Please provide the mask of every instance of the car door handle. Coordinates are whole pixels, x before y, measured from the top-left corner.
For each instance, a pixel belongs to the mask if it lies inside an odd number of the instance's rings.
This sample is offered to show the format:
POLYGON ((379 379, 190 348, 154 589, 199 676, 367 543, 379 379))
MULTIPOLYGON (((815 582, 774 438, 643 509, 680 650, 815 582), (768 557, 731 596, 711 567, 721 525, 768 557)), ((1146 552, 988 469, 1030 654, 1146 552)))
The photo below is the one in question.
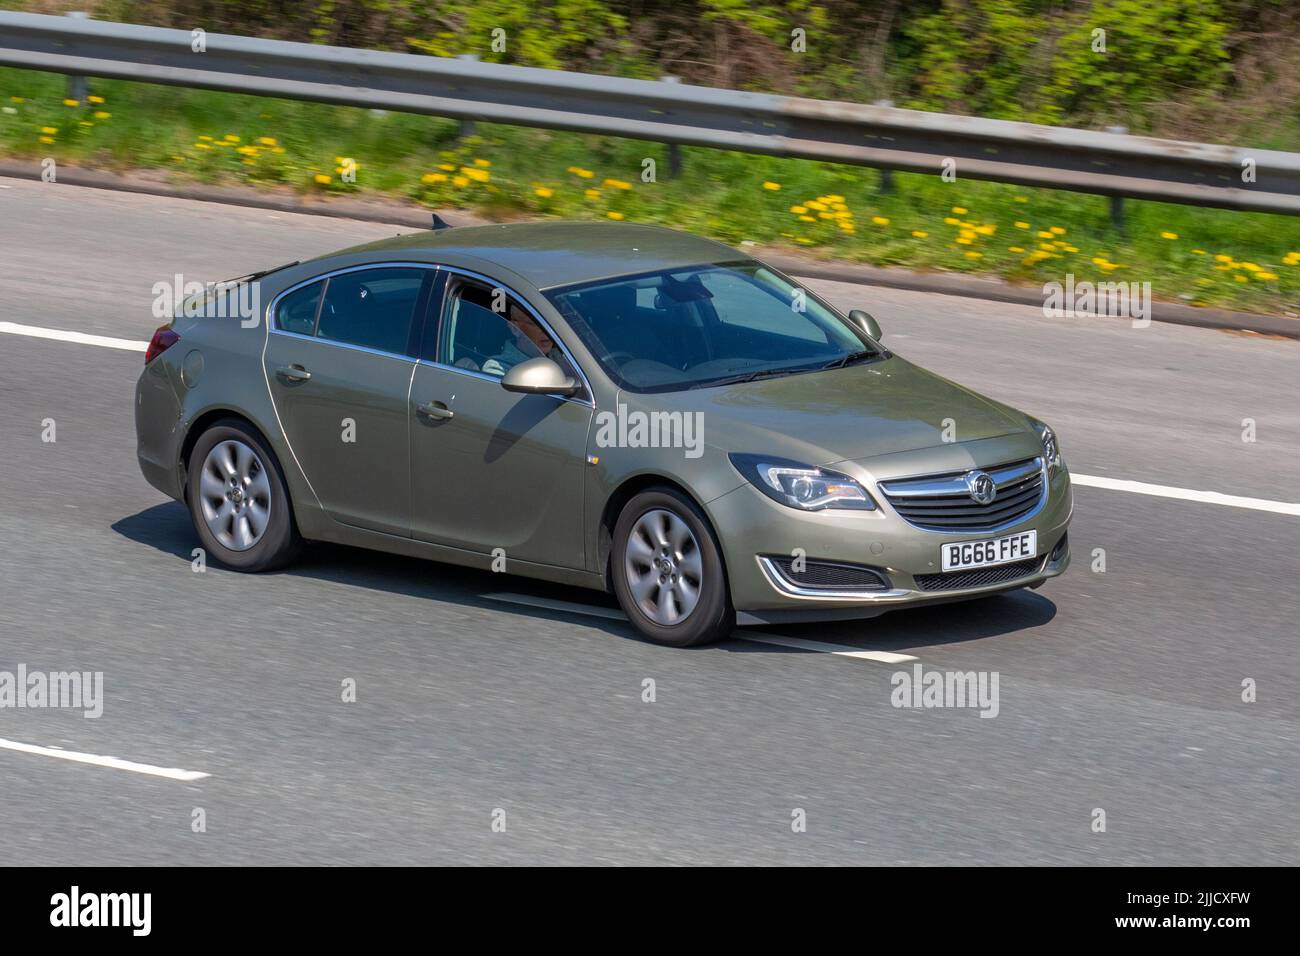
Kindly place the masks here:
POLYGON ((431 401, 420 405, 416 409, 418 413, 432 419, 443 420, 448 420, 454 418, 454 412, 441 402, 431 401))
POLYGON ((311 379, 311 373, 299 365, 292 365, 288 366, 282 366, 277 369, 276 375, 290 382, 304 382, 311 379))

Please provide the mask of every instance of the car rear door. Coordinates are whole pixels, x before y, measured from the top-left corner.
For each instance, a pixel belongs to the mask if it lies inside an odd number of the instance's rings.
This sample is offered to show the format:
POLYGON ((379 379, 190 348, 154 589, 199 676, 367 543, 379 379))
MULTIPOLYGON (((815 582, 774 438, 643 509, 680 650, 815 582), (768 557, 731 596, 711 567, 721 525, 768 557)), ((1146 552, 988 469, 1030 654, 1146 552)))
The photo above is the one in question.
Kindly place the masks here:
POLYGON ((274 303, 264 359, 266 375, 279 420, 297 461, 325 511, 341 523, 397 535, 410 536, 411 512, 408 396, 422 322, 436 270, 432 267, 409 264, 383 264, 342 270, 287 290, 274 303))
POLYGON ((444 269, 446 280, 437 322, 432 314, 422 357, 415 370, 411 391, 411 427, 413 537, 484 554, 503 549, 507 562, 517 560, 577 569, 584 568, 583 489, 587 435, 594 409, 589 395, 526 395, 507 391, 499 384, 506 369, 544 351, 580 380, 580 374, 535 310, 508 289, 487 279, 444 269))

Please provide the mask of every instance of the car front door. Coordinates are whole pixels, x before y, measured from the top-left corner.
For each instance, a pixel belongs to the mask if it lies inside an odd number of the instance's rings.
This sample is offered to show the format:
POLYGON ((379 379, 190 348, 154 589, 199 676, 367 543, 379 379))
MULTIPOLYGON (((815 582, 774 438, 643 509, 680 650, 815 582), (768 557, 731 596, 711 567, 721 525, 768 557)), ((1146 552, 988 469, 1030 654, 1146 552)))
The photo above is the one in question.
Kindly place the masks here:
POLYGON ((386 265, 345 270, 288 291, 275 302, 264 360, 267 378, 280 422, 296 459, 325 511, 342 523, 401 536, 411 536, 411 506, 408 396, 422 320, 436 271, 429 267, 386 265))
POLYGON ((511 366, 546 353, 580 381, 579 373, 535 312, 502 286, 452 272, 448 274, 436 337, 426 339, 425 356, 416 367, 411 390, 411 422, 413 534, 416 538, 485 554, 501 549, 507 562, 517 560, 569 568, 584 568, 583 489, 587 435, 593 413, 591 398, 585 391, 572 397, 515 393, 504 390, 500 379, 511 366))

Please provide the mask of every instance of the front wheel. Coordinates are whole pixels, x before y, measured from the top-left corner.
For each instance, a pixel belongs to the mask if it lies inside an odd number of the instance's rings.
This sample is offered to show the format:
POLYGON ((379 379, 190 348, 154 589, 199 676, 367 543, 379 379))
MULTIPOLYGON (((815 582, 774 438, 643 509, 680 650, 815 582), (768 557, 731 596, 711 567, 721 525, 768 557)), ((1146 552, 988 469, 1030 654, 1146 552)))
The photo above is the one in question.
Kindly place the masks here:
POLYGON ((198 439, 190 455, 187 479, 187 502, 196 531, 209 554, 231 569, 247 572, 265 571, 287 563, 296 553, 300 543, 291 512, 289 497, 276 458, 259 434, 239 420, 225 419, 204 432, 198 439))
POLYGON ((612 576, 616 596, 635 629, 649 641, 670 646, 683 647, 709 643, 727 637, 734 625, 734 613, 730 605, 726 577, 720 551, 706 521, 693 502, 670 488, 646 490, 632 498, 622 510, 613 533, 612 576))

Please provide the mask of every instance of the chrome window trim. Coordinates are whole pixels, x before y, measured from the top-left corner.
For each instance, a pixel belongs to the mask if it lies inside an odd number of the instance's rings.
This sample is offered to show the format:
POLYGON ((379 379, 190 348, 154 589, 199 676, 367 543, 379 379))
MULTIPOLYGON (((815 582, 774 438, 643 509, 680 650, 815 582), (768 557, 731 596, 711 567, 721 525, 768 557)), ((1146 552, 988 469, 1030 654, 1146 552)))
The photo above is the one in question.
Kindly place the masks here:
POLYGON ((275 334, 287 337, 300 339, 321 344, 403 361, 409 363, 414 364, 417 360, 411 356, 403 353, 396 353, 315 336, 311 336, 279 329, 271 329, 275 334))
MULTIPOLYGON (((930 528, 915 524, 899 512, 890 499, 891 493, 886 489, 890 485, 910 482, 914 479, 892 479, 882 482, 876 482, 876 487, 894 515, 913 529, 925 533, 943 535, 960 540, 980 540, 1033 520, 1043 511, 1050 497, 1050 477, 1045 459, 1039 456, 1030 460, 1041 477, 1040 495, 1034 507, 1022 516, 995 526, 975 529, 945 528, 930 528)), ((931 487, 940 485, 949 490, 921 492, 916 491, 898 496, 912 499, 937 494, 959 494, 968 491, 962 478, 927 482, 924 476, 917 476, 916 487, 922 487, 922 482, 931 487)), ((1019 467, 1003 466, 999 468, 987 469, 972 468, 967 470, 983 470, 993 478, 998 486, 1023 479, 1034 473, 1034 468, 1021 471, 1019 467), (1004 477, 1000 482, 995 475, 1011 473, 1014 477, 1004 477)))
MULTIPOLYGON (((394 353, 313 335, 307 335, 282 329, 278 325, 278 304, 283 297, 299 289, 316 282, 327 280, 335 276, 360 271, 389 268, 414 268, 438 272, 444 267, 434 263, 398 260, 364 264, 334 269, 303 280, 288 287, 276 295, 267 306, 264 319, 269 333, 299 338, 363 352, 415 362, 418 357, 403 353, 394 353)), ((318 305, 317 328, 319 323, 319 310, 323 307, 324 291, 322 289, 322 302, 318 305)), ((424 321, 424 317, 413 315, 413 320, 424 321)))
MULTIPOLYGON (((552 327, 531 303, 509 286, 492 277, 463 268, 450 266, 440 266, 441 270, 452 275, 459 275, 485 283, 494 288, 501 288, 529 313, 549 335, 578 374, 587 395, 586 399, 552 394, 552 397, 579 404, 583 404, 595 409, 595 393, 584 369, 552 327)), ((420 364, 470 375, 499 383, 502 377, 458 367, 427 359, 419 358, 420 364)), ((443 297, 435 320, 440 346, 441 322, 448 299, 449 290, 444 287, 443 297)))

